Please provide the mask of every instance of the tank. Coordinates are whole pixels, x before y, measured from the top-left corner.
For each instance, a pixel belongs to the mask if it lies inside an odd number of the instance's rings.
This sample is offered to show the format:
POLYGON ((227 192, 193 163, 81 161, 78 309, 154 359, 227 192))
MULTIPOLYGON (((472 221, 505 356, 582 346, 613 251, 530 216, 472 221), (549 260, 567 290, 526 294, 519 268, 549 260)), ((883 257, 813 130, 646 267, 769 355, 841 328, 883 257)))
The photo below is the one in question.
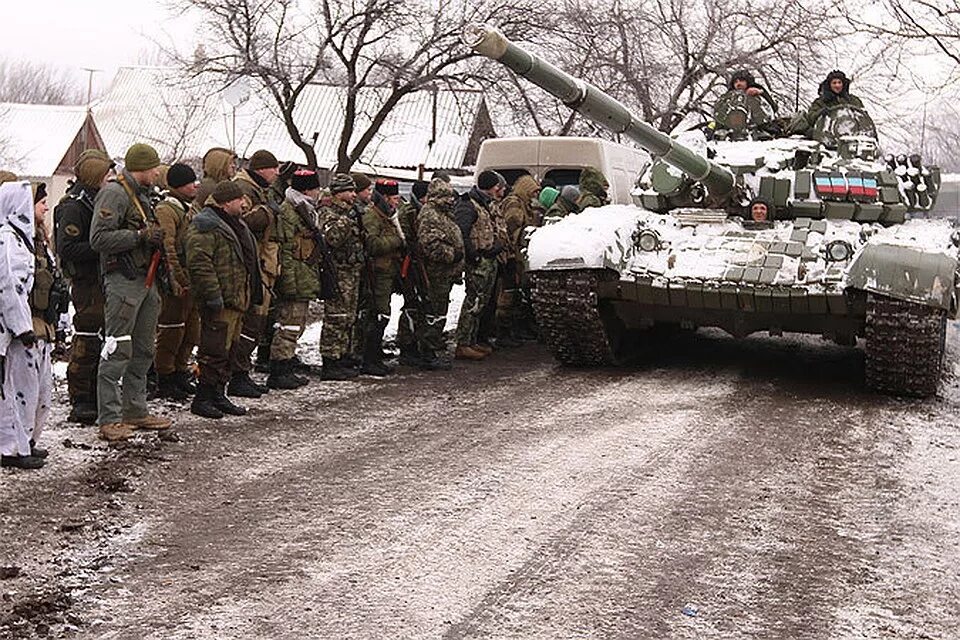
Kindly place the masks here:
POLYGON ((754 98, 742 94, 719 101, 713 125, 670 136, 649 126, 615 99, 507 40, 497 29, 484 25, 469 25, 463 33, 464 43, 559 98, 564 104, 609 131, 631 139, 651 154, 653 160, 639 170, 633 205, 611 205, 589 209, 531 232, 527 252, 531 296, 543 339, 559 362, 579 367, 620 363, 631 337, 656 325, 687 328, 718 327, 739 338, 757 332, 814 334, 853 347, 862 338, 865 354, 866 387, 895 395, 928 396, 936 393, 943 369, 947 318, 957 318, 959 235, 949 220, 921 218, 933 207, 939 185, 939 170, 923 166, 920 156, 882 157, 874 124, 867 111, 839 105, 808 122, 803 115, 779 120, 754 98), (770 204, 772 221, 751 221, 748 205, 759 198, 770 204))

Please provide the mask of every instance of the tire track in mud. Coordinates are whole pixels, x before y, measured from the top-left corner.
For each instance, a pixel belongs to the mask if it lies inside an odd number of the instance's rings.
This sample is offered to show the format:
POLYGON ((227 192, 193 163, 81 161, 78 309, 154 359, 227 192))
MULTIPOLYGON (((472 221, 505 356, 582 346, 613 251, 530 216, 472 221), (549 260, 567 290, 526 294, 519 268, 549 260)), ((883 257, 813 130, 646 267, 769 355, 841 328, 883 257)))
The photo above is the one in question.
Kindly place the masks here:
MULTIPOLYGON (((275 472, 260 472, 232 487, 219 487, 221 503, 232 503, 237 509, 213 508, 227 513, 210 518, 209 504, 177 509, 176 527, 190 532, 202 521, 212 521, 215 528, 198 531, 195 536, 202 539, 217 538, 220 550, 192 549, 184 539, 175 550, 180 571, 171 575, 188 601, 182 605, 209 603, 218 594, 245 596, 251 584, 266 576, 275 580, 300 578, 298 567, 317 554, 316 541, 326 536, 335 540, 354 535, 370 537, 381 517, 406 510, 443 486, 443 478, 482 474, 486 459, 527 441, 538 430, 542 411, 536 408, 492 420, 491 430, 490 407, 518 404, 513 396, 527 383, 539 390, 547 402, 562 403, 570 388, 556 382, 550 365, 525 373, 522 366, 508 366, 496 376, 480 376, 470 371, 464 375, 475 388, 467 388, 463 408, 451 407, 449 401, 429 409, 419 429, 397 430, 397 423, 405 416, 391 391, 372 384, 363 399, 353 393, 325 408, 321 425, 303 419, 289 427, 305 440, 304 451, 288 460, 281 455, 267 454, 262 462, 275 472), (255 569, 236 567, 232 574, 217 577, 214 585, 189 571, 189 565, 209 567, 245 556, 264 556, 258 551, 269 547, 275 542, 283 559, 258 558, 255 569), (303 512, 291 507, 301 495, 316 506, 306 505, 303 512), (200 582, 192 599, 181 586, 200 582), (443 414, 454 424, 430 425, 443 414), (303 524, 305 514, 319 515, 317 522, 303 524), (367 417, 358 421, 356 412, 365 410, 367 417), (555 389, 543 388, 547 379, 555 389), (516 426, 518 413, 524 426, 516 426), (255 505, 258 495, 265 504, 255 505), (323 444, 324 436, 335 444, 323 444), (315 436, 321 444, 309 442, 315 436)), ((458 486, 455 492, 460 512, 470 509, 470 499, 482 501, 497 485, 458 486)), ((239 478, 244 456, 228 457, 226 467, 198 480, 213 484, 225 478, 239 478)), ((611 374, 593 373, 576 377, 576 386, 608 386, 611 374)), ((270 440, 271 435, 258 429, 255 436, 242 438, 245 449, 270 440)), ((436 389, 440 396, 462 390, 464 380, 442 383, 436 389)), ((417 416, 423 414, 423 397, 410 400, 417 416)), ((158 506, 179 494, 179 489, 157 497, 158 506)), ((166 614, 155 621, 162 626, 176 626, 166 614)), ((176 609, 176 594, 159 608, 176 609)), ((167 561, 163 558, 145 558, 143 565, 167 561)), ((201 496, 208 487, 196 486, 201 496)))
MULTIPOLYGON (((877 571, 875 548, 890 535, 903 535, 891 514, 891 502, 903 497, 903 490, 888 470, 892 464, 875 427, 884 421, 875 405, 888 406, 895 401, 868 395, 836 402, 805 394, 771 402, 776 389, 744 389, 722 409, 727 429, 701 435, 715 438, 708 458, 675 456, 664 479, 631 472, 596 495, 590 507, 569 530, 562 531, 518 572, 491 594, 466 618, 450 629, 445 638, 520 637, 534 629, 539 637, 789 637, 793 638, 854 637, 852 633, 837 634, 836 616, 877 571), (697 617, 684 617, 679 610, 689 601, 699 606, 697 617), (659 494, 660 500, 637 500, 637 496, 659 494)), ((902 453, 900 443, 893 443, 892 451, 902 453)))

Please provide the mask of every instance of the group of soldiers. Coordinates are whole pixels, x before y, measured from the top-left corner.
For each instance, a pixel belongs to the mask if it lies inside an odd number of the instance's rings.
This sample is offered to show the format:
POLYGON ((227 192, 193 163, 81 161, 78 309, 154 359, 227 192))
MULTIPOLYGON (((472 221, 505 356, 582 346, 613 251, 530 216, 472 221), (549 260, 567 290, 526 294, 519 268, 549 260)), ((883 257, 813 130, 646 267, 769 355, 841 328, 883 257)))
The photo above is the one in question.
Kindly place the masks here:
MULTIPOLYGON (((451 368, 444 333, 452 285, 463 281, 466 291, 457 326, 453 358, 480 361, 499 349, 537 338, 523 268, 524 230, 607 201, 607 181, 598 170, 585 170, 580 184, 559 188, 524 174, 509 188, 502 174, 483 170, 468 193, 457 194, 446 175, 414 183, 409 197, 403 200, 397 181, 343 173, 335 174, 323 188, 318 172, 280 161, 266 149, 254 152, 242 167, 232 150, 214 147, 203 156, 202 181, 187 163, 163 165, 155 148, 141 142, 128 149, 121 169, 101 150, 85 150, 75 165, 75 180, 54 211, 51 252, 40 213, 28 232, 45 251, 31 250, 38 283, 43 270, 62 292, 59 313, 73 302, 73 328, 67 375, 71 422, 97 424, 101 438, 111 441, 130 439, 136 429, 167 430, 172 420, 148 411, 148 381, 155 380, 157 396, 190 402, 193 414, 212 419, 247 413, 235 398, 258 398, 274 389, 294 389, 309 383, 308 373, 334 382, 362 375, 389 376, 383 342, 394 292, 404 296, 397 337, 400 364, 430 370, 451 368), (297 345, 307 325, 312 301, 324 301, 320 348, 322 367, 310 366, 297 356, 297 345), (256 365, 270 372, 263 385, 250 375, 256 365)), ((25 410, 18 438, 27 444, 3 452, 4 465, 36 468, 45 456, 35 445, 44 418, 25 410)), ((48 350, 42 378, 50 378, 49 348, 57 342, 56 311, 35 304, 32 296, 24 302, 33 318, 46 317, 41 343, 48 350)), ((6 332, 29 351, 34 339, 11 329, 6 332)), ((34 403, 49 408, 49 379, 34 403)), ((26 185, 8 174, 3 189, 26 185)), ((21 365, 7 356, 8 369, 21 365)))

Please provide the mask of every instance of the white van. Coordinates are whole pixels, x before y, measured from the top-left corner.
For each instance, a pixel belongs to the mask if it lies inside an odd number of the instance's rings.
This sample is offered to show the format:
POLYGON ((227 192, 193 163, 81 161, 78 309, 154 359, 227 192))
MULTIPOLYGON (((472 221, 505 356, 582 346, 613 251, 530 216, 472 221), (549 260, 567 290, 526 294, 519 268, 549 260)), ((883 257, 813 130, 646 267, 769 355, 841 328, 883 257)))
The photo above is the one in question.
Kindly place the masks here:
POLYGON ((642 169, 649 160, 649 155, 643 150, 596 138, 570 137, 518 137, 488 139, 481 144, 476 166, 476 175, 485 170, 494 170, 502 174, 511 185, 522 174, 531 174, 540 181, 549 177, 559 185, 578 184, 581 169, 592 166, 600 170, 610 182, 609 196, 613 204, 632 204, 631 192, 642 169))

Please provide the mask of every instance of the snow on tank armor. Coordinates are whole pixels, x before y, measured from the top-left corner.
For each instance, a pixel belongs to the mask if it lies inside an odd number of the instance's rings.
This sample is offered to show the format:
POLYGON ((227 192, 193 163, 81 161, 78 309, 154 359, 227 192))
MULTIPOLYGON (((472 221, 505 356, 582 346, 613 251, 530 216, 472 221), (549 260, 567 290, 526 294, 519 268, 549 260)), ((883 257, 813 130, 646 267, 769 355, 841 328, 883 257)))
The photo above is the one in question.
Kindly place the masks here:
POLYGON ((719 327, 740 338, 756 331, 815 333, 849 346, 865 338, 866 386, 887 393, 918 396, 935 394, 942 372, 947 317, 957 317, 958 234, 947 220, 907 220, 907 213, 932 209, 939 183, 939 171, 923 167, 918 156, 880 159, 874 124, 866 112, 841 105, 810 123, 811 137, 774 137, 759 100, 740 94, 723 106, 721 128, 709 142, 702 131, 687 132, 674 139, 650 127, 609 96, 512 43, 493 27, 471 24, 463 34, 464 43, 544 89, 593 122, 638 143, 656 159, 643 170, 634 196, 640 206, 611 205, 587 210, 536 230, 529 238, 528 259, 534 309, 546 343, 560 363, 583 366, 617 363, 625 332, 659 324, 719 327), (774 203, 774 221, 763 224, 743 220, 748 204, 757 195, 774 203))

